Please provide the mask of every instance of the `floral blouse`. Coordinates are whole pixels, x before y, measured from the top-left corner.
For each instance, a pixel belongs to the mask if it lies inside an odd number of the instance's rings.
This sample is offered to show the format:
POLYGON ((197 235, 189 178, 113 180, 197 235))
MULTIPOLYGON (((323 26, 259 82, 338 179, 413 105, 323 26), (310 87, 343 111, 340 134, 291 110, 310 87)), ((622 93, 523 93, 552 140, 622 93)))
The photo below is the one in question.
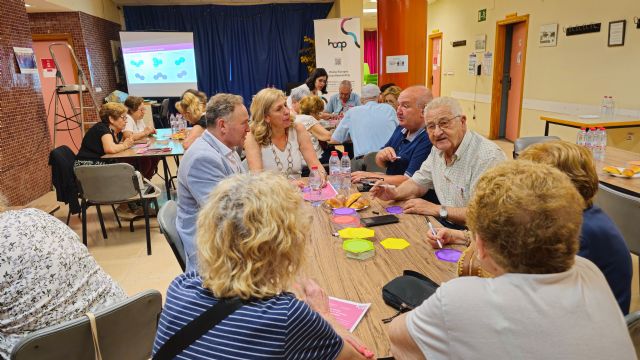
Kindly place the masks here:
POLYGON ((97 263, 82 243, 77 234, 61 221, 40 210, 34 209, 15 210, 0 213, 0 357, 8 358, 12 348, 19 340, 30 332, 80 317, 87 311, 94 311, 127 297, 120 287, 97 263))

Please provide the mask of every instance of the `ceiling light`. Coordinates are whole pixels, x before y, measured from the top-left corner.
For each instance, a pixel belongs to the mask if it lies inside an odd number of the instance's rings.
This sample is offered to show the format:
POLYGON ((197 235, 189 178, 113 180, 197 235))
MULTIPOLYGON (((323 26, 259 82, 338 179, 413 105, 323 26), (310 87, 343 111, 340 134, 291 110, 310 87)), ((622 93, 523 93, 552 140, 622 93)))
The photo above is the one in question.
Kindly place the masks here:
POLYGON ((32 7, 32 5, 25 3, 25 7, 32 7))
POLYGON ((373 3, 377 3, 377 0, 369 0, 369 2, 373 3))
POLYGON ((363 13, 377 13, 377 9, 363 9, 363 13))

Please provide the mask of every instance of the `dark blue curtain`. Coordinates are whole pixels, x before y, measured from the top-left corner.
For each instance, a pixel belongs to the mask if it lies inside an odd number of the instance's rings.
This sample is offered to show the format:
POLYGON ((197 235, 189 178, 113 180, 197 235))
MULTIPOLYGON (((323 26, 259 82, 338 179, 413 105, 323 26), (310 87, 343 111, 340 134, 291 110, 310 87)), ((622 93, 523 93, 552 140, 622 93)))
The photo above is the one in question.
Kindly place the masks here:
POLYGON ((199 89, 211 96, 222 91, 242 95, 247 105, 251 102, 252 96, 264 87, 274 86, 283 90, 288 82, 303 81, 307 76, 306 67, 300 63, 298 52, 304 45, 303 39, 304 35, 313 37, 313 19, 325 19, 333 3, 316 3, 312 4, 273 4, 249 6, 231 6, 213 5, 191 6, 124 6, 125 23, 127 31, 170 31, 193 32, 199 89))

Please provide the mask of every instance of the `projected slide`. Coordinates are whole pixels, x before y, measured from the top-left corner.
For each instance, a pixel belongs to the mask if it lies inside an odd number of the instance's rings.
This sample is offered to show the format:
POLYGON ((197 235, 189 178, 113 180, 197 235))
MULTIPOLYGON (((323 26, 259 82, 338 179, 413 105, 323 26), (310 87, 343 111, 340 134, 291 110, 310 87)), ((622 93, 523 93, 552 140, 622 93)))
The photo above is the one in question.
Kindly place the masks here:
POLYGON ((121 32, 122 51, 130 94, 138 96, 156 97, 169 96, 180 96, 186 89, 197 88, 197 76, 192 33, 156 32, 121 32))

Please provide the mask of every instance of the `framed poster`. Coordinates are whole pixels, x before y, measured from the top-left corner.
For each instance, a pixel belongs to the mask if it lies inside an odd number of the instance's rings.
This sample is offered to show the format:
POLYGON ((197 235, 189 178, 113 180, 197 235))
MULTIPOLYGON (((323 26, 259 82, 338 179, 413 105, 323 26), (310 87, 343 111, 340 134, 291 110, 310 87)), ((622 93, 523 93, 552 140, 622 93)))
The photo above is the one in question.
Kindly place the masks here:
POLYGON ((554 24, 548 24, 540 26, 539 41, 539 47, 551 47, 556 46, 557 42, 557 37, 558 23, 554 24))
POLYGON ((486 34, 482 34, 480 35, 476 35, 475 40, 475 52, 485 52, 486 48, 486 34))
POLYGON ((38 73, 36 60, 33 49, 31 48, 13 47, 14 53, 21 73, 37 74, 38 73))
POLYGON ((615 21, 609 22, 609 26, 608 45, 609 47, 620 46, 624 46, 626 24, 626 20, 615 21))

